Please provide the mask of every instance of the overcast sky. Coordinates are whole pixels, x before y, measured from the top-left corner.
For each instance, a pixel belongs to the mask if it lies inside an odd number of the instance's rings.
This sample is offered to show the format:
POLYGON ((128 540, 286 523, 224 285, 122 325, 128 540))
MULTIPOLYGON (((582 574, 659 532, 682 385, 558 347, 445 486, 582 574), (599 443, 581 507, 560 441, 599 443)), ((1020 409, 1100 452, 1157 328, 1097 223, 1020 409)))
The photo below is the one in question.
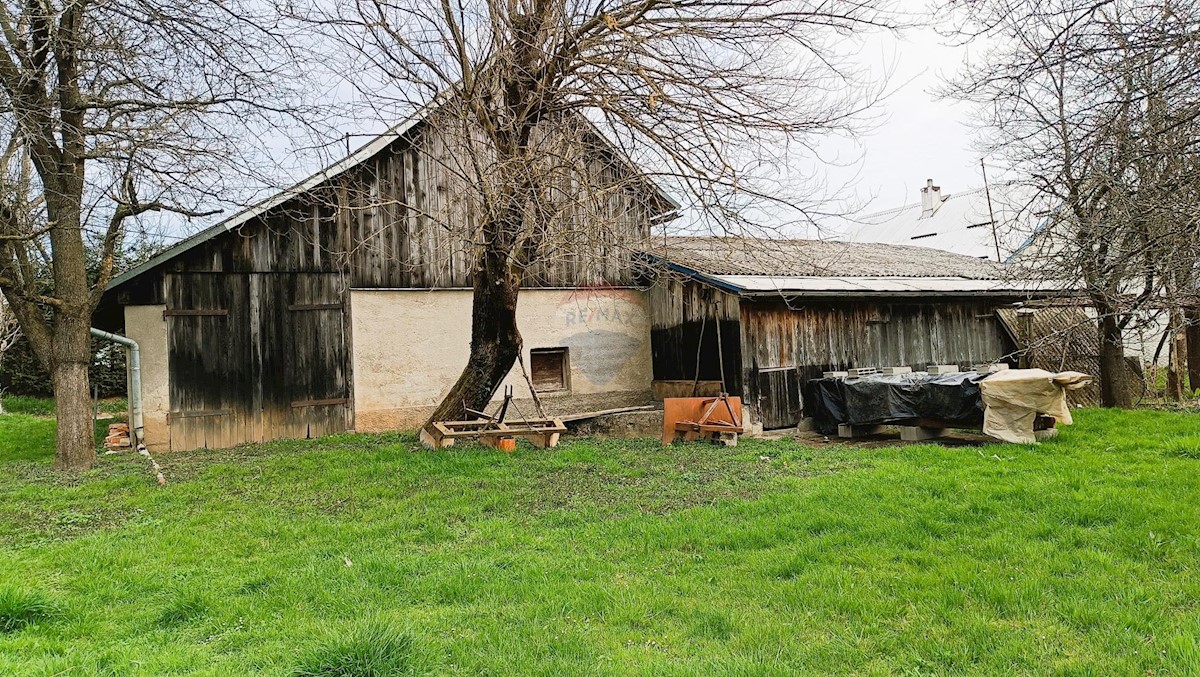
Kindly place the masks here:
MULTIPOLYGON (((831 140, 822 155, 835 163, 825 167, 831 193, 844 199, 842 207, 865 214, 919 201, 919 189, 931 178, 947 194, 981 186, 980 155, 973 147, 969 105, 938 99, 933 90, 981 48, 954 46, 933 27, 939 20, 928 15, 926 3, 937 0, 896 0, 907 21, 926 26, 906 29, 900 34, 882 33, 869 37, 857 57, 881 79, 890 72, 892 94, 881 104, 874 129, 854 144, 843 139, 831 140)), ((331 142, 321 160, 312 157, 290 156, 296 163, 280 181, 285 186, 344 154, 344 141, 331 142)), ((200 229, 201 223, 180 224, 176 218, 160 225, 170 242, 200 229)), ((391 125, 382 119, 370 124, 360 121, 341 131, 378 133, 391 125)), ((275 159, 287 167, 289 151, 280 146, 275 159)), ((331 85, 334 99, 348 91, 346 87, 331 85)), ((996 181, 1000 177, 998 168, 989 166, 989 180, 996 181)), ((260 199, 279 188, 264 188, 255 199, 260 199)), ((368 139, 354 137, 350 146, 359 147, 368 139)), ((228 216, 235 208, 214 220, 228 216)))
MULTIPOLYGON (((919 201, 919 189, 931 178, 948 194, 982 185, 979 153, 972 149, 973 134, 967 123, 971 113, 969 105, 937 99, 933 92, 944 77, 953 75, 978 48, 969 49, 951 44, 931 27, 906 30, 902 36, 879 35, 862 50, 861 58, 884 74, 890 64, 894 71, 892 82, 897 91, 883 103, 882 118, 875 130, 861 141, 862 161, 856 172, 836 171, 831 175, 847 181, 858 178, 853 188, 861 202, 869 201, 863 211, 872 212, 919 201)), ((905 10, 920 14, 924 9, 924 0, 903 0, 905 10)), ((996 180, 999 169, 989 167, 989 180, 996 180)))

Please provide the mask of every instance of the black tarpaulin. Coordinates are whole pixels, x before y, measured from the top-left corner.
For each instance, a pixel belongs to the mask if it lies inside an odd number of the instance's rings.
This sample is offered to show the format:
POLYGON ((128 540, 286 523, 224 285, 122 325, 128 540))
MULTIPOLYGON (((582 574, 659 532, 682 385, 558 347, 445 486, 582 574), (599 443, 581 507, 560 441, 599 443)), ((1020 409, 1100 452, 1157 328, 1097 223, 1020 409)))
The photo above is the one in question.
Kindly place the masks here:
POLYGON ((962 372, 938 375, 917 372, 894 376, 878 375, 856 378, 826 378, 810 380, 807 385, 806 407, 813 418, 816 429, 824 434, 836 433, 838 424, 865 425, 894 423, 919 419, 929 419, 966 427, 982 425, 984 410, 978 383, 988 375, 971 372, 962 372))

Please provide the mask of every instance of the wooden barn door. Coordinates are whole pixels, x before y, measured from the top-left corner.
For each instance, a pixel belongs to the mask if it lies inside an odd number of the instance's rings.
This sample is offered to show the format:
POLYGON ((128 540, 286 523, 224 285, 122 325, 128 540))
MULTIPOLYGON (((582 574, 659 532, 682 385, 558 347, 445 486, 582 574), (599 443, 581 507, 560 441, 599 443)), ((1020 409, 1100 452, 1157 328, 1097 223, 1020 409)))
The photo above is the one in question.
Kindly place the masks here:
POLYGON ((258 348, 262 357, 262 409, 266 438, 308 438, 344 431, 352 428, 347 320, 341 279, 336 274, 255 274, 250 285, 258 299, 259 325, 258 348))
POLYGON ((797 368, 792 367, 779 367, 781 368, 760 369, 757 373, 758 400, 760 417, 764 429, 775 429, 795 426, 799 421, 801 406, 801 398, 797 368))
POLYGON ((314 437, 350 429, 353 424, 349 390, 350 368, 345 303, 338 276, 329 274, 258 274, 188 273, 166 275, 170 401, 169 425, 172 449, 220 448, 267 439, 314 437))
POLYGON ((167 322, 170 408, 168 419, 171 449, 224 448, 243 442, 261 439, 260 417, 252 398, 260 372, 250 325, 251 309, 247 276, 206 273, 166 274, 166 308, 163 319, 167 322))

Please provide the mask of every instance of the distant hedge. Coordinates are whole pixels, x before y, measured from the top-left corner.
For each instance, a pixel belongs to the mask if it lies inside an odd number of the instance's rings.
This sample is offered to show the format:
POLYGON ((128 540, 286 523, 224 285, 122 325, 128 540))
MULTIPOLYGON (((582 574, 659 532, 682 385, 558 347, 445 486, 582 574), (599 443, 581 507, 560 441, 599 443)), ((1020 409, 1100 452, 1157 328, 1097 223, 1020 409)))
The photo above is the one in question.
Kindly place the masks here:
MULTIPOLYGON (((0 359, 0 391, 8 394, 44 397, 52 396, 52 385, 49 374, 42 368, 27 341, 22 336, 0 359)), ((119 397, 127 395, 126 362, 125 350, 108 342, 93 338, 92 343, 93 360, 88 370, 92 389, 101 397, 119 397)))
MULTIPOLYGON (((26 339, 22 337, 0 357, 0 391, 8 394, 41 397, 51 397, 53 388, 49 375, 41 366, 26 339)), ((127 396, 126 358, 124 349, 109 342, 93 338, 91 348, 93 358, 89 370, 91 387, 102 397, 127 396)), ((165 249, 165 245, 160 237, 141 233, 134 245, 115 251, 114 273, 118 274, 148 260, 165 249)), ((88 281, 95 281, 100 266, 99 247, 88 248, 88 281)), ((47 281, 50 276, 48 270, 43 273, 47 281)))

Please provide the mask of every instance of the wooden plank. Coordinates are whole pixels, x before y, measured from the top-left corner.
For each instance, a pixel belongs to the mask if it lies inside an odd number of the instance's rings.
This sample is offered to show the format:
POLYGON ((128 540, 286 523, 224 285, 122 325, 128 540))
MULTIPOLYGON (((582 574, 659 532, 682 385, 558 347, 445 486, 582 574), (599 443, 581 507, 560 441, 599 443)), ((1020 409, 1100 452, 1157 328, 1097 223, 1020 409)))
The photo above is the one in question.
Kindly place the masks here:
POLYGON ((564 422, 572 422, 596 418, 611 415, 644 411, 651 411, 657 409, 656 405, 641 405, 639 406, 622 407, 588 412, 584 412, 573 414, 569 414, 558 418, 564 422))
POLYGON ((322 399, 295 401, 291 403, 291 408, 298 408, 313 407, 333 405, 344 405, 349 402, 349 398, 329 398, 322 399))
POLYGON ((233 414, 232 410, 226 409, 225 410, 205 411, 191 411, 169 412, 167 415, 168 422, 180 419, 195 418, 214 417, 227 416, 233 414))
POLYGON ((223 317, 229 314, 228 309, 165 309, 163 312, 163 317, 223 317))
POLYGON ((324 304, 289 304, 286 308, 290 311, 308 311, 331 310, 340 310, 344 307, 342 303, 326 303, 324 304))

